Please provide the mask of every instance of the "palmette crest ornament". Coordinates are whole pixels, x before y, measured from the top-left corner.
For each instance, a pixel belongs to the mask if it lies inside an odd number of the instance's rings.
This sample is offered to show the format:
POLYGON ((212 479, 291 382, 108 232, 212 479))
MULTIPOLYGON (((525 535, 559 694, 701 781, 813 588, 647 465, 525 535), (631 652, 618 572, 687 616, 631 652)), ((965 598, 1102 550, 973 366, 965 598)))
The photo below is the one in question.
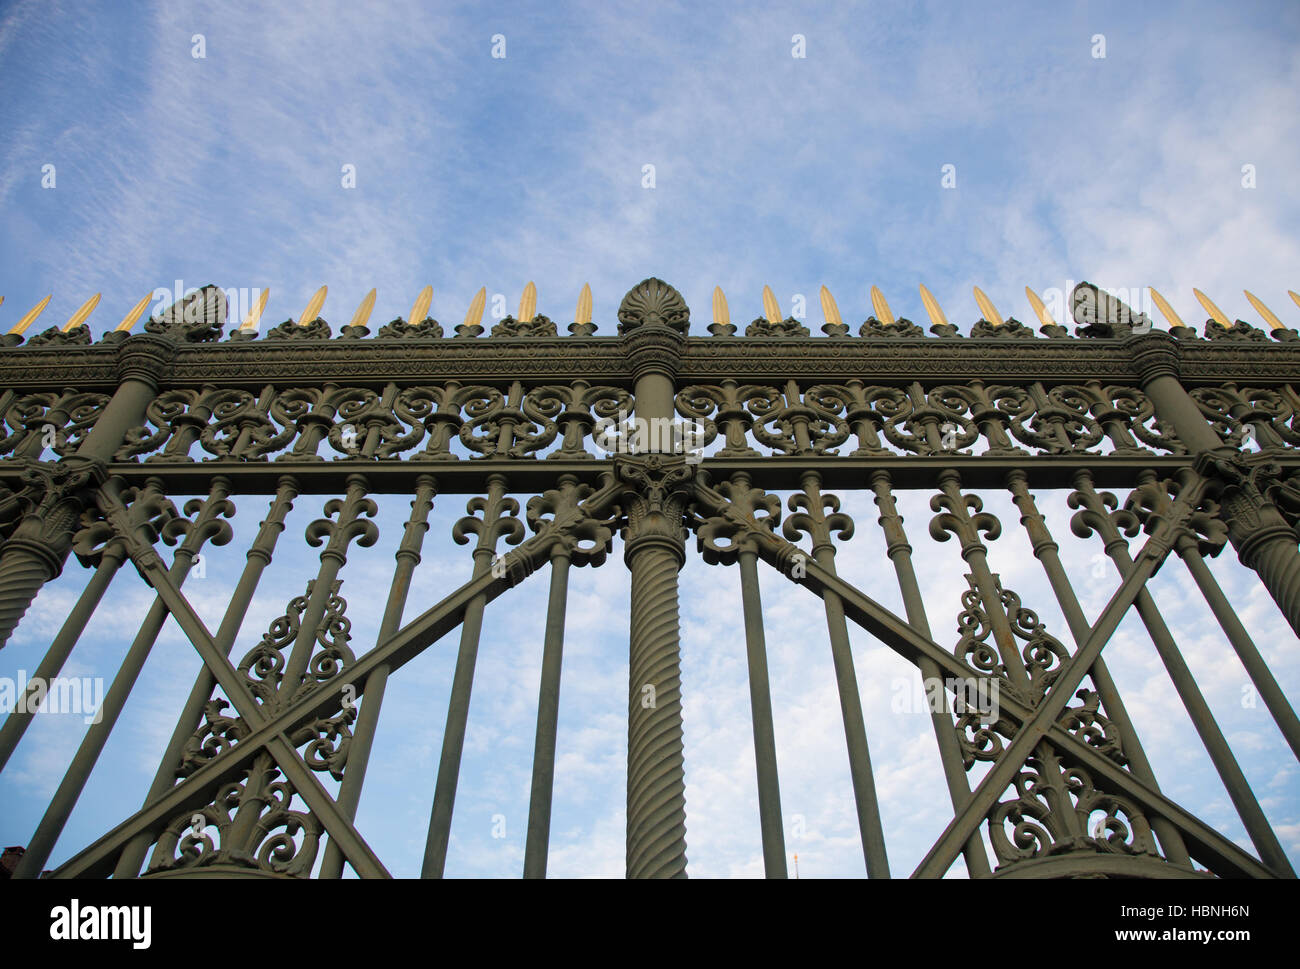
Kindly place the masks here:
POLYGON ((191 342, 207 342, 219 339, 222 334, 228 311, 228 303, 225 293, 215 285, 208 285, 184 298, 148 320, 144 326, 145 332, 175 337, 191 342))
POLYGON ((690 311, 680 293, 672 286, 658 278, 651 277, 644 280, 626 294, 618 310, 619 334, 623 335, 639 327, 666 326, 684 335, 689 331, 690 311))

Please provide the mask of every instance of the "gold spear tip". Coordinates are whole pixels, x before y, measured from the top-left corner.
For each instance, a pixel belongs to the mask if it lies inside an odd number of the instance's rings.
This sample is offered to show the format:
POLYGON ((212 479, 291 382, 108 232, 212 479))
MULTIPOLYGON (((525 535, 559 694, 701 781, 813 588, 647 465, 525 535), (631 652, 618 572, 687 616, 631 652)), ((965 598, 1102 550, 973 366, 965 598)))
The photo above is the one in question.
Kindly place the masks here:
POLYGON ((101 298, 101 294, 97 293, 85 301, 69 319, 62 329, 66 332, 82 324, 89 316, 97 306, 101 298))
POLYGON ((883 295, 877 286, 873 285, 870 291, 870 296, 874 312, 878 320, 887 325, 894 324, 896 321, 883 295))
POLYGON ((349 325, 355 327, 364 327, 368 321, 373 309, 377 296, 377 288, 372 288, 363 299, 355 312, 349 325))
POLYGON ((1300 294, 1298 294, 1294 291, 1288 290, 1288 293, 1295 303, 1300 307, 1300 294))
POLYGON ((52 294, 49 294, 41 301, 24 315, 10 330, 10 334, 14 334, 21 335, 30 325, 44 310, 52 298, 52 294))
POLYGON ((729 310, 725 295, 720 286, 715 286, 712 298, 712 311, 713 323, 719 325, 729 325, 729 310))
POLYGON ((782 322, 782 317, 778 302, 769 286, 765 285, 763 289, 762 298, 764 313, 767 321, 774 324, 782 322))
POLYGON ((1230 328, 1234 325, 1212 300, 1198 289, 1193 288, 1194 295, 1213 320, 1226 328, 1230 328))
POLYGON ((575 324, 583 326, 589 323, 592 315, 592 295, 590 287, 588 283, 585 282, 579 296, 574 319, 575 324))
POLYGON ((241 325, 241 329, 248 330, 256 329, 263 313, 269 297, 269 288, 263 288, 258 299, 241 325))
POLYGON ((823 285, 820 290, 820 300, 825 321, 829 325, 837 326, 842 325, 842 317, 833 296, 827 287, 823 285))
POLYGON ((948 322, 939 304, 925 285, 920 283, 919 289, 922 300, 932 325, 947 326, 948 322))
POLYGON ((303 326, 307 326, 317 318, 326 298, 327 292, 327 286, 322 285, 314 295, 299 319, 298 324, 303 326))
POLYGON ((1043 326, 1055 326, 1056 322, 1051 316, 1038 294, 1026 285, 1025 290, 1028 299, 1038 318, 1043 326))
POLYGON ((534 282, 529 281, 525 287, 522 295, 517 320, 522 323, 532 322, 536 314, 537 294, 534 282))
POLYGON ((978 286, 973 288, 974 296, 983 316, 983 318, 993 325, 998 326, 1002 325, 1004 321, 990 300, 978 286))
POLYGON ((426 317, 431 304, 432 296, 432 285, 427 285, 419 292, 408 319, 408 324, 414 326, 422 322, 426 317))
POLYGON ((1153 301, 1160 310, 1171 327, 1185 327, 1185 325, 1179 316, 1161 294, 1153 287, 1148 287, 1150 293, 1153 301))
POLYGON ((140 299, 125 316, 115 329, 122 332, 129 331, 142 315, 153 298, 153 294, 149 293, 140 299))
POLYGON ((465 317, 463 325, 466 327, 472 327, 480 325, 485 308, 486 296, 486 288, 482 287, 473 299, 465 317))
POLYGON ((1260 300, 1256 297, 1248 290, 1243 290, 1245 295, 1252 305, 1269 324, 1273 330, 1287 329, 1277 316, 1260 300))

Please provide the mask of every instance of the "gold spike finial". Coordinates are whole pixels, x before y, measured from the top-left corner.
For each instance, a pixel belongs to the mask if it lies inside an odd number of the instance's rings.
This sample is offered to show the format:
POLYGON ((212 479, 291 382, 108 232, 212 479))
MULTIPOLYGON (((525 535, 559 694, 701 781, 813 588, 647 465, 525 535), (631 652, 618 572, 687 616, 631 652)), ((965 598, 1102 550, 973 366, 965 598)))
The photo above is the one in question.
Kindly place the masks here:
POLYGON ((1057 324, 1048 311, 1045 305, 1037 293, 1026 285, 1025 291, 1031 305, 1042 326, 1056 326, 1057 324))
POLYGON ((714 324, 724 326, 729 325, 729 308, 724 294, 719 285, 715 287, 712 299, 712 315, 714 324))
POLYGON ((472 301, 464 320, 463 326, 468 327, 474 327, 480 325, 484 311, 486 299, 486 288, 482 287, 472 301))
POLYGON ((827 287, 823 285, 820 291, 820 300, 825 321, 829 325, 836 326, 843 325, 841 315, 833 296, 827 287))
POLYGON ((44 310, 52 298, 51 293, 30 310, 13 326, 9 332, 10 334, 21 335, 30 325, 44 310))
POLYGON ((519 323, 531 323, 536 314, 537 295, 535 285, 531 280, 525 287, 521 297, 518 318, 519 323))
POLYGON ((327 286, 322 285, 314 295, 298 320, 298 324, 302 326, 307 326, 317 318, 326 298, 327 292, 327 286))
POLYGON ((354 314, 349 325, 353 327, 365 327, 372 312, 377 296, 377 288, 372 288, 363 299, 354 314))
POLYGON ((925 285, 920 283, 919 289, 922 300, 932 324, 936 326, 949 326, 948 321, 937 301, 925 285))
POLYGON ((1211 318, 1225 328, 1230 328, 1234 325, 1219 308, 1203 293, 1200 290, 1193 288, 1193 293, 1211 318))
POLYGON ((102 294, 96 293, 82 304, 69 319, 62 329, 66 332, 82 324, 89 316, 97 306, 102 294))
POLYGON ((589 284, 585 283, 580 293, 575 311, 574 323, 580 326, 584 326, 590 322, 592 314, 592 296, 589 284))
POLYGON ((1273 330, 1286 329, 1286 328, 1279 319, 1262 301, 1257 298, 1248 290, 1244 290, 1243 292, 1256 310, 1268 323, 1273 330))
POLYGON ((1185 324, 1178 315, 1160 293, 1153 287, 1148 287, 1152 300, 1159 309, 1166 319, 1171 327, 1185 328, 1185 324))
POLYGON ((432 285, 426 285, 419 293, 412 308, 408 321, 408 325, 415 326, 421 323, 426 317, 431 304, 432 296, 432 285))
POLYGON ((769 322, 774 324, 782 322, 781 312, 777 301, 769 286, 764 285, 762 298, 764 313, 766 318, 769 322))
POLYGON ((896 321, 883 295, 877 286, 873 285, 870 291, 870 296, 875 316, 881 322, 887 325, 893 325, 896 321))
POLYGON ((1288 290, 1288 293, 1295 303, 1300 307, 1300 295, 1293 291, 1288 290))
POLYGON ((995 326, 1003 325, 1004 321, 990 300, 978 286, 972 288, 975 299, 985 320, 995 326))
POLYGON ((249 331, 257 329, 259 322, 269 298, 269 289, 263 288, 258 299, 242 323, 240 329, 249 331))
POLYGON ((153 293, 149 293, 136 303, 115 329, 122 332, 129 331, 143 314, 153 297, 153 293))

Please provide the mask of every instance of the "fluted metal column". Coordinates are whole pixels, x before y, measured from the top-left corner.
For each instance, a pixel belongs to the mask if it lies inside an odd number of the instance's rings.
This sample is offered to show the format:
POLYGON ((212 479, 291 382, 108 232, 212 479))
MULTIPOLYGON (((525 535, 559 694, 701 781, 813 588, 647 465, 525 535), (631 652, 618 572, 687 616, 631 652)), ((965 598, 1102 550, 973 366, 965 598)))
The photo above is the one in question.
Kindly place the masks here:
MULTIPOLYGON (((628 485, 626 496, 625 562, 631 573, 630 612, 628 766, 626 836, 626 873, 629 878, 686 877, 684 753, 681 701, 679 623, 677 574, 684 562, 684 511, 689 499, 685 489, 693 469, 683 458, 654 454, 616 459, 616 475, 628 485)), ((636 421, 644 421, 653 450, 663 439, 663 422, 674 421, 674 381, 689 324, 689 311, 680 295, 670 285, 652 277, 628 292, 619 308, 619 326, 633 371, 636 421)))
POLYGON ((4 646, 42 586, 59 575, 71 547, 73 531, 94 487, 103 482, 103 467, 121 446, 127 431, 141 423, 175 348, 172 341, 143 333, 123 342, 119 356, 120 384, 75 455, 54 464, 30 461, 26 483, 43 493, 0 549, 0 649, 4 646))
POLYGON ((680 546, 663 536, 645 535, 629 542, 626 562, 631 574, 626 875, 630 878, 686 877, 684 758, 681 694, 677 573, 684 561, 680 546))
POLYGON ((1224 490, 1219 499, 1223 517, 1229 528, 1229 537, 1242 563, 1256 572, 1292 628, 1300 636, 1300 556, 1294 531, 1273 504, 1264 497, 1258 477, 1268 463, 1268 451, 1247 455, 1224 444, 1214 432, 1178 378, 1182 350, 1176 339, 1166 334, 1156 332, 1130 339, 1127 344, 1138 368, 1143 388, 1161 421, 1170 425, 1191 453, 1197 456, 1196 471, 1217 480, 1224 490))

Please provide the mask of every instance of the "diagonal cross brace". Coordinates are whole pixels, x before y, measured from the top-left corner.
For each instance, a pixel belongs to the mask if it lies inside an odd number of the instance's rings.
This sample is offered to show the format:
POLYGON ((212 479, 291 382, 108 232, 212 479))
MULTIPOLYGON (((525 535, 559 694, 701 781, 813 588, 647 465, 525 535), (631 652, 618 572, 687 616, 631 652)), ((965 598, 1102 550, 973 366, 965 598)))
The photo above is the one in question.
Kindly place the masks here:
MULTIPOLYGON (((277 737, 283 738, 308 721, 340 707, 342 690, 350 686, 355 696, 362 696, 367 678, 378 666, 387 665, 394 672, 459 625, 471 600, 481 595, 489 602, 522 581, 549 557, 551 548, 560 536, 543 532, 502 557, 507 569, 499 576, 490 571, 460 587, 364 655, 334 679, 299 698, 280 711, 269 716, 255 707, 250 733, 150 804, 146 805, 56 870, 56 877, 93 877, 111 875, 117 855, 139 831, 158 831, 177 814, 211 798, 224 779, 247 764, 264 747, 270 748, 277 737)), ((171 589, 172 599, 163 598, 220 684, 239 710, 237 694, 252 699, 227 658, 219 654, 211 639, 178 590, 171 589), (191 629, 182 618, 188 614, 192 618, 191 629)), ((339 821, 340 845, 356 868, 369 850, 349 822, 339 821)), ((337 804, 325 794, 328 814, 337 814, 337 804)), ((375 859, 376 873, 383 875, 382 865, 375 859)), ((157 556, 147 543, 144 552, 157 556)), ((148 580, 152 573, 141 570, 148 580)))
POLYGON ((1113 595, 1084 642, 1063 666, 1051 689, 1035 709, 1031 717, 1024 721, 1014 737, 914 872, 914 877, 940 877, 956 858, 966 840, 979 826, 1036 747, 1067 706, 1080 682, 1092 667, 1133 602, 1168 550, 1168 546, 1151 550, 1158 538, 1154 535, 1144 546, 1135 565, 1113 595))
MULTIPOLYGON (((760 557, 789 580, 805 586, 818 595, 831 591, 843 601, 847 617, 914 665, 921 656, 932 660, 943 672, 958 678, 978 678, 981 674, 954 655, 917 631, 913 626, 835 574, 824 569, 798 547, 751 521, 744 526, 756 535, 760 557), (801 559, 802 576, 794 579, 790 566, 796 555, 801 559)), ((1155 815, 1163 816, 1179 828, 1198 859, 1233 877, 1274 878, 1276 874, 1200 819, 1145 784, 1056 723, 1060 711, 1037 723, 1038 739, 1047 738, 1054 747, 1118 791, 1155 815)), ((1168 550, 1169 544, 1163 537, 1158 545, 1152 537, 1139 555, 1142 576, 1122 584, 1107 609, 1115 608, 1115 627, 1168 550)), ((1005 692, 1000 698, 1001 711, 1021 724, 1034 723, 1042 707, 1032 708, 1005 692)), ((1098 655, 1114 629, 1099 638, 1095 635, 1108 615, 1104 614, 1083 646, 1094 647, 1098 655)), ((1060 694, 1067 701, 1094 661, 1090 658, 1084 665, 1070 668, 1078 674, 1074 686, 1060 694)), ((967 828, 964 835, 952 839, 958 848, 941 870, 948 868, 972 828, 967 828)), ((707 497, 709 505, 729 504, 715 491, 707 497)), ((1002 789, 998 788, 988 806, 976 818, 975 829, 1002 789)), ((1052 693, 1066 680, 1063 671, 1052 693)), ((974 796, 960 816, 967 817, 974 796)))
MULTIPOLYGON (((106 518, 126 543, 130 557, 143 578, 150 584, 210 669, 236 710, 253 730, 266 725, 267 718, 228 659, 217 647, 209 631, 172 580, 154 546, 145 540, 126 518, 128 512, 115 483, 107 483, 100 491, 101 506, 106 518)), ((342 813, 335 802, 281 731, 277 730, 265 737, 257 746, 264 746, 303 799, 338 842, 361 877, 385 877, 389 874, 373 851, 342 813)))

